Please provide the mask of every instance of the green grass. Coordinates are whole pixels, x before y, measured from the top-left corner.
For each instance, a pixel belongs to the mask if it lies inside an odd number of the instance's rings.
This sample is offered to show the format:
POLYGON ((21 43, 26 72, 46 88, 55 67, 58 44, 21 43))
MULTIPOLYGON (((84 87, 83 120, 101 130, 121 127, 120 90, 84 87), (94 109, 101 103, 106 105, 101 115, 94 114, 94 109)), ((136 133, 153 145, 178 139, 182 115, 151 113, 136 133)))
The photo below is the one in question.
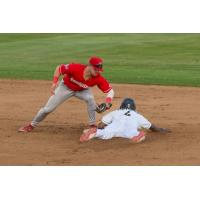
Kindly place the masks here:
POLYGON ((86 63, 88 58, 92 55, 102 56, 105 61, 105 70, 104 74, 111 82, 118 83, 158 84, 163 85, 200 86, 200 34, 0 34, 0 78, 27 79, 38 79, 51 80, 56 66, 61 63, 77 62, 86 63))

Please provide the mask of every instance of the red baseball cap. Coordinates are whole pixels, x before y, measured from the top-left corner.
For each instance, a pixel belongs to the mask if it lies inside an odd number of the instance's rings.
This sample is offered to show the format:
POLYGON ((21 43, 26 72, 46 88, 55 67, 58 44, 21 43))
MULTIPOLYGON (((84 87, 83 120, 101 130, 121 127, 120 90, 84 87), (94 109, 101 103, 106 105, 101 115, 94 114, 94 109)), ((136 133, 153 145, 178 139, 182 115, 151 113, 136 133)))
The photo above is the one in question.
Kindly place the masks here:
POLYGON ((89 62, 93 67, 99 71, 103 71, 103 59, 99 57, 91 57, 89 60, 89 62))

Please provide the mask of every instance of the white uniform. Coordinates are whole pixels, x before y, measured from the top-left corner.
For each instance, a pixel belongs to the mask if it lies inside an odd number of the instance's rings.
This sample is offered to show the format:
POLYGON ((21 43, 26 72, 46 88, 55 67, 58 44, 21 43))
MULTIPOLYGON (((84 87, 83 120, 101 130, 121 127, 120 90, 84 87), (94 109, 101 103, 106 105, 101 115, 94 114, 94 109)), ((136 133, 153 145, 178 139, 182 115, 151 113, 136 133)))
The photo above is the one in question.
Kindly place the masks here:
POLYGON ((103 139, 110 139, 113 137, 120 137, 132 139, 134 136, 138 136, 140 132, 138 131, 142 128, 148 129, 151 127, 151 123, 148 120, 138 113, 132 110, 126 109, 120 109, 109 113, 102 118, 102 122, 108 125, 103 129, 97 129, 97 133, 96 133, 95 137, 103 139))

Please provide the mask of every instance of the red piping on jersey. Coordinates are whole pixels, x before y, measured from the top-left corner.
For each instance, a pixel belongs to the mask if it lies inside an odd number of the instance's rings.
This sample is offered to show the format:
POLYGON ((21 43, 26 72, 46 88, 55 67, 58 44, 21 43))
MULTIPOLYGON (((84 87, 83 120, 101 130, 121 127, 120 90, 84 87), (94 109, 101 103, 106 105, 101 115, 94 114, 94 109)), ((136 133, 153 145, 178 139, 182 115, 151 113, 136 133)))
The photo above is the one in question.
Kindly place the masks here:
POLYGON ((104 91, 104 93, 108 93, 112 88, 107 89, 109 90, 104 91))

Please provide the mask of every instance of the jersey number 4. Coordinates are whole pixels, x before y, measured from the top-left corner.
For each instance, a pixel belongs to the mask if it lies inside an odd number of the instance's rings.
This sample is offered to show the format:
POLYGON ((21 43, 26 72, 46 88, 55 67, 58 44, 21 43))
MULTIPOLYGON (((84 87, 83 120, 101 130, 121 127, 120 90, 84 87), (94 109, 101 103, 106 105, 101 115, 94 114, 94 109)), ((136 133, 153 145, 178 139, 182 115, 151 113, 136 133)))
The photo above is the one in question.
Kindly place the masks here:
POLYGON ((130 116, 131 116, 130 111, 128 111, 123 115, 130 116))

